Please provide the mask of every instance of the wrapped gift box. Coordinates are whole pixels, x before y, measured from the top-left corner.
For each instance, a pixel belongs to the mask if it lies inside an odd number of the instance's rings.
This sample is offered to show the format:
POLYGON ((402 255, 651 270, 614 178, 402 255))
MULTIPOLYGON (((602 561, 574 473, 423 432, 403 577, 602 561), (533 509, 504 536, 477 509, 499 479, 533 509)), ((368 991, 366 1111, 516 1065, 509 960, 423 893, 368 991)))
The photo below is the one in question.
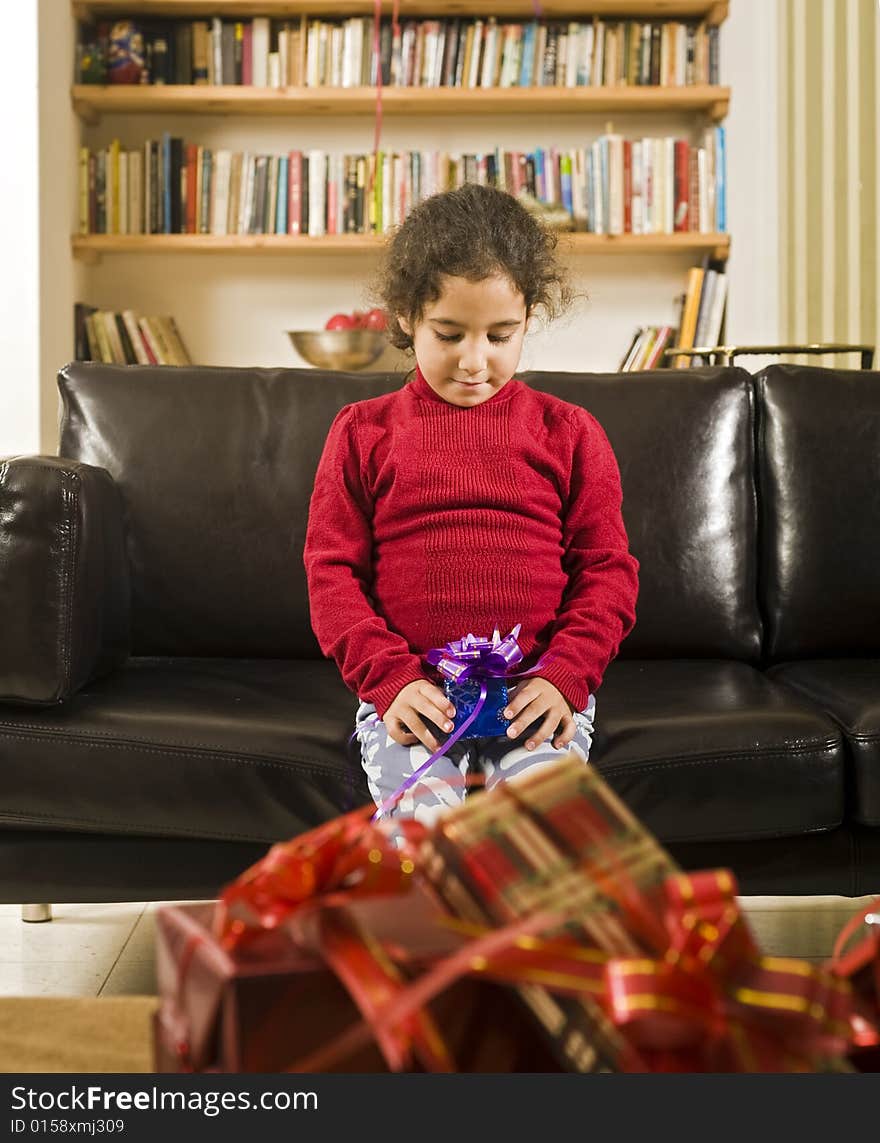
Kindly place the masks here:
MULTIPOLYGON (((155 1071, 243 1073, 310 1070, 368 1073, 389 1071, 387 1061, 372 1037, 334 1058, 321 1058, 321 1050, 358 1025, 362 1017, 345 985, 320 955, 298 946, 287 929, 268 930, 236 951, 226 950, 216 936, 217 904, 165 906, 157 914, 157 973, 160 1004, 153 1022, 155 1071)), ((559 1070, 556 1060, 509 989, 502 985, 465 977, 437 997, 428 1008, 451 1052, 454 1069, 464 1072, 542 1072, 559 1070)), ((358 902, 334 914, 354 921, 389 953, 407 976, 416 976, 437 958, 461 946, 462 937, 436 924, 437 910, 425 894, 417 890, 408 894, 405 909, 397 898, 358 902)))
POLYGON ((217 906, 160 909, 157 956, 161 1002, 155 1025, 157 1068, 202 1071, 791 1071, 848 1070, 844 1055, 852 1036, 849 982, 825 967, 785 958, 761 957, 736 904, 736 881, 725 869, 685 875, 590 766, 571 754, 471 797, 443 816, 431 831, 410 820, 397 823, 403 845, 394 844, 392 830, 360 809, 279 846, 225 889, 217 906))

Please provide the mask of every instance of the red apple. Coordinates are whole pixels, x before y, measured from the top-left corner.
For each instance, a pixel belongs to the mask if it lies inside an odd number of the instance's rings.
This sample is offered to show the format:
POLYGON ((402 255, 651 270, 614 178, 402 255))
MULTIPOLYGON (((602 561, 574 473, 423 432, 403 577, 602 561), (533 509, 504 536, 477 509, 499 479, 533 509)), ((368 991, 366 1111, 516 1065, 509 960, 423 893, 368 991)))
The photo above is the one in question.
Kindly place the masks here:
POLYGON ((353 328, 360 329, 366 328, 365 324, 366 316, 366 311, 356 310, 352 312, 351 317, 353 325, 353 328))
POLYGON ((325 324, 325 330, 351 329, 356 327, 352 317, 345 313, 339 313, 332 315, 325 324))
POLYGON ((375 308, 368 311, 365 318, 364 327, 371 330, 382 331, 387 330, 387 317, 384 310, 380 308, 375 308))

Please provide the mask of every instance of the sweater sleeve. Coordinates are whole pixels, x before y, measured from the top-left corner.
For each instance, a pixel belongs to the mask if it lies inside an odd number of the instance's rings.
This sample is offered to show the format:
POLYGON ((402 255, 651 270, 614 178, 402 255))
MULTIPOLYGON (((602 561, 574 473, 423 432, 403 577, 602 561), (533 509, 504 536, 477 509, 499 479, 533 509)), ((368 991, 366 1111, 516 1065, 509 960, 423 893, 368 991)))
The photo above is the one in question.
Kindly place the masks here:
POLYGON ((363 477, 356 407, 348 406, 339 413, 331 426, 318 467, 310 504, 304 552, 312 627, 323 653, 336 661, 345 684, 361 698, 374 704, 381 718, 401 687, 426 676, 419 657, 412 653, 405 639, 391 630, 374 608, 369 594, 372 580, 372 505, 363 477))
POLYGON ((621 512, 622 494, 618 464, 606 435, 594 417, 579 408, 573 411, 570 485, 563 523, 564 565, 569 583, 538 673, 554 684, 577 711, 583 709, 601 682, 605 670, 634 624, 638 584, 638 562, 628 549, 628 540, 621 512))

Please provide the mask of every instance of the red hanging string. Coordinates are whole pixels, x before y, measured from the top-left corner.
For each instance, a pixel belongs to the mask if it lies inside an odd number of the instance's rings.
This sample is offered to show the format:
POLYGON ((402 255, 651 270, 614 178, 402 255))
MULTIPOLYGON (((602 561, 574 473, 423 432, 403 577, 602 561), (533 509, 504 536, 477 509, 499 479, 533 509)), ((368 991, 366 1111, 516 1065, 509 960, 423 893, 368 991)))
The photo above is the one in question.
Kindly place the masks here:
MULTIPOLYGON (((383 80, 380 50, 380 36, 382 0, 374 0, 373 54, 376 71, 376 101, 373 158, 368 187, 368 197, 372 198, 377 172, 383 120, 382 101, 383 80)), ((400 33, 399 16, 400 0, 393 0, 392 9, 392 59, 393 57, 393 45, 399 38, 400 33)), ((381 231, 382 219, 376 218, 377 230, 381 231)))

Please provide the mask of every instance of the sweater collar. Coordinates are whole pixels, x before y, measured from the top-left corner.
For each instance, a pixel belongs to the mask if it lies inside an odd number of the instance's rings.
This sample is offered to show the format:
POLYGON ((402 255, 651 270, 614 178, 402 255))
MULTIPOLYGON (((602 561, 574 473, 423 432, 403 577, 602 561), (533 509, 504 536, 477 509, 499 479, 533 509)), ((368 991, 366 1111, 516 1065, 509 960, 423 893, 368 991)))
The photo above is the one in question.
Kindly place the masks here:
POLYGON ((413 395, 421 399, 464 412, 468 412, 488 406, 501 404, 513 397, 522 386, 522 382, 513 377, 505 385, 488 399, 478 405, 465 407, 454 405, 446 401, 435 392, 425 379, 419 367, 416 366, 415 375, 406 387, 413 395))

